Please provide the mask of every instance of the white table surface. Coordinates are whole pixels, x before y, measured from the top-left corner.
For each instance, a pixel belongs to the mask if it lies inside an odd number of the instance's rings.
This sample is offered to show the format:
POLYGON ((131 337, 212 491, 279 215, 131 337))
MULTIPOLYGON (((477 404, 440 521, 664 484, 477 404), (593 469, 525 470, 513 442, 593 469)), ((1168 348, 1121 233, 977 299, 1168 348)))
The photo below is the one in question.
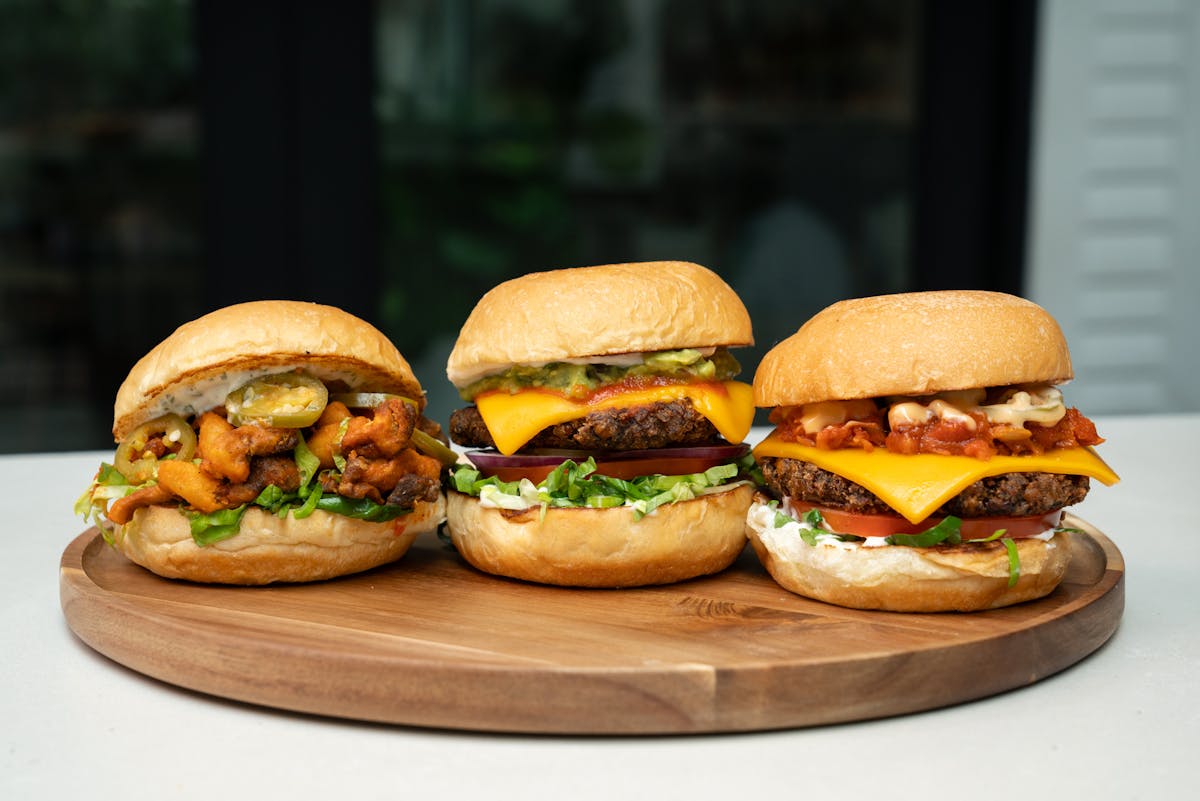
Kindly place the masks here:
POLYGON ((424 798, 454 796, 496 799, 751 798, 754 791, 778 792, 780 798, 879 799, 885 797, 997 799, 1193 798, 1200 729, 1200 608, 1195 588, 1200 572, 1200 539, 1194 507, 1200 491, 1200 415, 1098 418, 1100 452, 1124 479, 1112 489, 1093 481, 1092 493, 1074 511, 1114 540, 1126 561, 1126 608, 1119 629, 1107 644, 1077 665, 1031 686, 951 708, 869 722, 767 733, 633 738, 563 737, 477 734, 375 725, 287 713, 204 696, 147 678, 95 653, 72 634, 59 608, 59 560, 66 545, 85 529, 71 506, 106 453, 0 456, 5 548, 0 566, 4 652, 0 677, 0 799, 424 798))

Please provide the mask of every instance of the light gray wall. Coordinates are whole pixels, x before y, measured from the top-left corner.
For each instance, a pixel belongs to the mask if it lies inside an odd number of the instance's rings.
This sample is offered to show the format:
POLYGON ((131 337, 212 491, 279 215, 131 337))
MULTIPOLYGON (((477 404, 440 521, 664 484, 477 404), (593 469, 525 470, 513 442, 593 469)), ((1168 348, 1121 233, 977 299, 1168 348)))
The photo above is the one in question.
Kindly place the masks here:
POLYGON ((1071 346, 1076 378, 1066 389, 1068 400, 1089 414, 1200 411, 1200 265, 1196 265, 1200 233, 1200 3, 1189 0, 1043 0, 1038 54, 1027 288, 1029 296, 1057 317, 1071 346))

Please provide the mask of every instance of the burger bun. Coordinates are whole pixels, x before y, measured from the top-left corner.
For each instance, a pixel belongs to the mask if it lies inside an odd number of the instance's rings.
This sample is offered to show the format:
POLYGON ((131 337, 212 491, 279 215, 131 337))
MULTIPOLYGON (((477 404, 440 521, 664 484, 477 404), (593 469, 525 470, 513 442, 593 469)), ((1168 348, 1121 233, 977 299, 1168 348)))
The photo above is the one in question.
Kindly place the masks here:
POLYGON ((116 527, 112 534, 113 546, 132 561, 161 576, 198 582, 245 585, 260 585, 277 582, 311 582, 359 572, 400 559, 420 534, 435 530, 445 517, 445 501, 440 497, 436 502, 419 502, 412 512, 387 522, 370 522, 317 510, 306 518, 280 517, 253 506, 246 510, 237 535, 203 546, 195 544, 188 519, 178 507, 151 506, 138 509, 127 524, 116 527))
POLYGON ((794 406, 823 401, 882 397, 894 395, 922 396, 938 392, 1033 383, 1062 383, 1074 377, 1066 340, 1056 321, 1039 305, 1005 293, 970 290, 949 290, 894 294, 846 300, 831 305, 808 320, 795 334, 776 345, 762 358, 753 380, 756 407, 794 406))
POLYGON ((483 376, 520 364, 537 365, 558 361, 608 355, 753 344, 750 316, 739 297, 716 273, 692 262, 663 261, 571 268, 528 274, 499 284, 482 297, 462 327, 447 364, 447 377, 459 389, 483 376))
POLYGON ((755 524, 755 511, 762 505, 757 500, 749 517, 747 535, 758 558, 777 583, 798 595, 849 608, 906 612, 965 612, 997 608, 1043 597, 1053 591, 1064 578, 1071 556, 1070 533, 1058 532, 1049 540, 1026 538, 1015 539, 1020 565, 1019 581, 1009 587, 1009 558, 1005 546, 999 541, 927 548, 899 546, 868 547, 855 543, 809 545, 795 535, 784 535, 783 530, 755 524))
POLYGON ((673 583, 725 570, 746 546, 745 520, 754 489, 743 483, 723 491, 661 506, 637 520, 630 509, 548 508, 544 514, 539 506, 518 512, 483 507, 477 498, 451 490, 447 500, 447 526, 454 546, 467 562, 483 572, 533 582, 562 586, 615 588, 673 583))
POLYGON ((335 307, 307 302, 271 300, 242 303, 225 307, 182 325, 136 363, 118 390, 114 407, 113 439, 120 441, 137 426, 166 412, 198 413, 224 402, 225 394, 250 375, 301 369, 317 378, 349 391, 388 392, 412 398, 423 408, 426 398, 408 363, 384 334, 363 320, 335 307), (204 403, 198 399, 206 394, 211 397, 204 403), (184 409, 189 402, 196 407, 184 409))

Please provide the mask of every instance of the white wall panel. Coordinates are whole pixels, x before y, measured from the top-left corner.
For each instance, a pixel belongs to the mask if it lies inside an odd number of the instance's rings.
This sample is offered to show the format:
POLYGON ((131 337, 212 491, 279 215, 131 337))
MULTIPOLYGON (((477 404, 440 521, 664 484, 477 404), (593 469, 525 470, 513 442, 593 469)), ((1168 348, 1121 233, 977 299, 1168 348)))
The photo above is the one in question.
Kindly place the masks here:
POLYGON ((1200 141, 1200 4, 1173 0, 1043 0, 1041 14, 1033 140, 1027 285, 1029 296, 1049 309, 1061 322, 1072 348, 1077 378, 1067 389, 1068 399, 1089 413, 1200 411, 1200 141))

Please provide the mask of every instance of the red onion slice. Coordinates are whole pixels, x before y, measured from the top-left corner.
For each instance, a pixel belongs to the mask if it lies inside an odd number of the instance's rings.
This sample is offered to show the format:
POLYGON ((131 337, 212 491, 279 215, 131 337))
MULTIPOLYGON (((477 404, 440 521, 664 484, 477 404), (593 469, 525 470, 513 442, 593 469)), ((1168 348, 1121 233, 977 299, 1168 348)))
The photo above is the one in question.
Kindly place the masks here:
POLYGON ((569 458, 579 463, 592 456, 597 463, 688 458, 725 462, 737 460, 751 451, 747 444, 727 445, 685 447, 675 447, 624 451, 552 450, 519 453, 505 456, 493 450, 468 450, 465 455, 475 466, 484 471, 500 468, 539 467, 558 465, 569 458))

